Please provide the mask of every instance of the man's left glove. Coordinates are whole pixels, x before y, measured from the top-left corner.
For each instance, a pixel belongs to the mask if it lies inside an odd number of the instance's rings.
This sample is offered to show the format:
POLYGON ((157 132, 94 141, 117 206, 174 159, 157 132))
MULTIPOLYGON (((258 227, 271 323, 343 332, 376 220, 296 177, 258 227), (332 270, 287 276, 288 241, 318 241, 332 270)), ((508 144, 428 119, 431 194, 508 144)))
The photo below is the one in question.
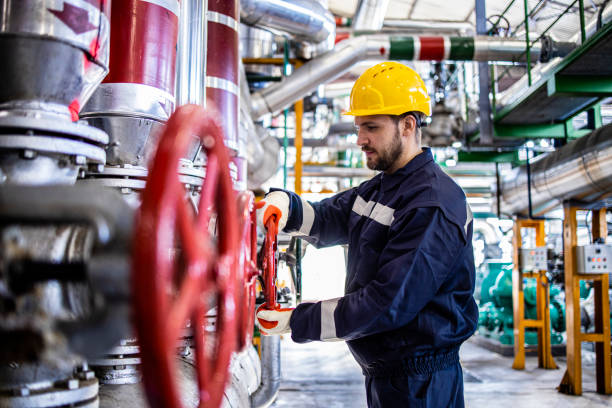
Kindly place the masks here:
POLYGON ((290 308, 275 310, 267 310, 260 307, 257 312, 257 317, 261 333, 265 335, 278 335, 291 332, 290 321, 291 315, 294 309, 290 308))

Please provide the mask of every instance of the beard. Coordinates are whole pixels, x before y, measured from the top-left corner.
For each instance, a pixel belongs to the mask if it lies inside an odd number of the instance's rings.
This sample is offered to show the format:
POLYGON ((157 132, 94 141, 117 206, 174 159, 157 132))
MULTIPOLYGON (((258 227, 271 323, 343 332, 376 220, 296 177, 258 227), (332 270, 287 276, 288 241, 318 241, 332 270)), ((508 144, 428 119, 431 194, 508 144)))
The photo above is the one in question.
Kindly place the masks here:
POLYGON ((380 151, 375 151, 373 150, 366 146, 362 149, 365 151, 374 151, 376 155, 376 157, 367 158, 367 167, 372 170, 385 171, 389 169, 399 158, 403 150, 399 130, 396 129, 396 132, 389 146, 380 151))

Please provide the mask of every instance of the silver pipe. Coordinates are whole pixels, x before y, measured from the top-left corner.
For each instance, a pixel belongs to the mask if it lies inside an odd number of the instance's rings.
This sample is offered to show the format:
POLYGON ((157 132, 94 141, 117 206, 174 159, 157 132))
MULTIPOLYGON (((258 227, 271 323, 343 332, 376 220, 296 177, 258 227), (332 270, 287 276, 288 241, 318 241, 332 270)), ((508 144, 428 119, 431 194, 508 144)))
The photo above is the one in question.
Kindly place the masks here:
POLYGON ((262 378, 260 386, 251 396, 251 406, 257 408, 264 408, 270 406, 276 398, 280 385, 281 372, 280 355, 280 336, 261 336, 261 343, 262 371, 262 378))
POLYGON ((335 34, 335 21, 331 12, 318 1, 314 0, 240 0, 241 10, 240 14, 242 22, 249 25, 262 26, 291 34, 296 40, 317 43, 325 41, 335 34))
POLYGON ((352 25, 352 29, 355 31, 366 30, 378 30, 382 29, 389 2, 389 0, 360 0, 357 6, 352 25))
POLYGON ((360 36, 347 39, 337 44, 333 51, 324 54, 306 63, 283 81, 269 86, 261 91, 252 94, 251 115, 255 121, 269 113, 274 113, 284 108, 313 91, 320 85, 328 82, 338 77, 348 70, 355 64, 363 60, 385 59, 387 54, 381 54, 381 49, 389 50, 389 39, 380 39, 369 36, 360 36))
MULTIPOLYGON (((366 61, 389 60, 392 44, 390 35, 362 35, 345 40, 337 44, 334 50, 313 59, 298 69, 290 76, 281 82, 272 85, 252 95, 251 113, 254 120, 258 120, 265 114, 277 112, 313 91, 321 84, 327 83, 341 75, 359 62, 366 61)), ((493 60, 511 61, 519 57, 523 52, 524 43, 517 40, 505 40, 493 39, 487 40, 487 37, 474 37, 474 60, 486 61, 493 60)), ((539 58, 542 46, 538 44, 532 47, 532 58, 539 58)), ((405 37, 406 41, 418 41, 418 37, 405 37)), ((411 58, 417 61, 420 57, 418 53, 411 58)), ((395 59, 406 59, 400 55, 395 59)))
MULTIPOLYGON (((476 36, 474 43, 474 55, 473 60, 482 61, 512 61, 525 60, 526 56, 521 56, 525 51, 525 41, 519 40, 495 38, 496 37, 476 36)), ((542 48, 541 42, 537 42, 530 47, 531 60, 536 61, 540 59, 542 48)))
MULTIPOLYGON (((606 125, 577 140, 570 143, 554 152, 531 161, 531 196, 534 214, 539 214, 567 199, 577 199, 589 202, 595 200, 612 191, 612 125, 606 125)), ((503 180, 501 190, 502 212, 511 214, 524 213, 528 210, 528 195, 526 166, 517 167, 503 180)))
POLYGON ((177 54, 176 102, 178 106, 190 103, 201 105, 205 105, 205 84, 207 35, 206 27, 207 21, 206 16, 207 0, 182 0, 180 4, 180 17, 177 54))
POLYGON ((475 28, 471 23, 456 21, 451 21, 447 22, 441 21, 432 21, 432 22, 416 20, 404 20, 386 19, 384 22, 383 27, 411 31, 421 33, 425 32, 448 33, 456 33, 464 35, 475 35, 475 28))

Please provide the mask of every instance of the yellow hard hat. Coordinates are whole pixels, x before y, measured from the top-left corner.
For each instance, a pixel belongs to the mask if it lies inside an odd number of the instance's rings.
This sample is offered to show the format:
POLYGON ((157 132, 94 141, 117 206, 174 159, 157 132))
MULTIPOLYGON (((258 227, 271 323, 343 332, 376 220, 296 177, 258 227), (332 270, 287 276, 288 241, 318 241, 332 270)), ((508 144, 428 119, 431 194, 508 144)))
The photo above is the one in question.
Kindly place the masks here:
POLYGON ((415 111, 421 112, 427 116, 431 115, 430 99, 424 82, 414 70, 400 63, 390 61, 378 64, 366 70, 357 80, 352 89, 350 97, 350 110, 344 113, 346 115, 361 116, 383 114, 394 115, 400 115, 406 112, 415 111))

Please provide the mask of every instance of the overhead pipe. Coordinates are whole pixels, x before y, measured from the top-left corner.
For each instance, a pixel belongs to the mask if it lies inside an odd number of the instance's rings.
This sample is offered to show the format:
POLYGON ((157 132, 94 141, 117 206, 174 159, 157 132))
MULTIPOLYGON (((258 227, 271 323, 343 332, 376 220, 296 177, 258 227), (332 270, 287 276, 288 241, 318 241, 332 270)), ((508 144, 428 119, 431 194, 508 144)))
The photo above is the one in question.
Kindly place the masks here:
POLYGON ((281 354, 280 341, 280 336, 261 336, 261 354, 262 366, 261 383, 258 388, 251 396, 251 406, 257 408, 264 408, 270 406, 276 398, 280 387, 281 371, 280 352, 281 354))
MULTIPOLYGON (((525 59, 524 50, 524 42, 520 40, 512 40, 489 37, 452 37, 434 36, 430 37, 420 36, 398 37, 387 35, 364 35, 347 39, 337 44, 334 50, 309 61, 284 80, 253 94, 251 110, 253 119, 257 120, 268 113, 275 113, 312 92, 321 84, 327 83, 341 75, 359 62, 366 60, 415 60, 438 61, 448 60, 467 61, 520 61, 525 59)), ((530 48, 531 60, 553 57, 568 51, 563 48, 557 50, 555 41, 548 39, 530 48)))
POLYGON ((335 21, 330 11, 317 0, 240 0, 241 9, 240 14, 241 22, 250 25, 264 27, 288 33, 297 40, 315 43, 320 43, 328 40, 335 35, 335 21))
POLYGON ((386 19, 383 24, 383 28, 415 31, 420 33, 425 32, 450 33, 455 33, 465 35, 475 35, 475 30, 473 24, 467 22, 457 21, 451 21, 447 22, 443 21, 428 21, 414 20, 386 19))
POLYGON ((360 0, 357 6, 355 14, 352 23, 352 27, 353 31, 372 30, 378 30, 382 29, 389 2, 389 0, 360 0))
MULTIPOLYGON (((572 142, 553 152, 530 161, 531 199, 535 214, 540 214, 568 199, 574 199, 590 202, 612 192, 612 123, 596 130, 585 136, 572 142)), ((501 202, 502 212, 510 214, 524 213, 528 211, 528 201, 529 196, 527 166, 516 167, 503 181, 501 187, 501 202)))

